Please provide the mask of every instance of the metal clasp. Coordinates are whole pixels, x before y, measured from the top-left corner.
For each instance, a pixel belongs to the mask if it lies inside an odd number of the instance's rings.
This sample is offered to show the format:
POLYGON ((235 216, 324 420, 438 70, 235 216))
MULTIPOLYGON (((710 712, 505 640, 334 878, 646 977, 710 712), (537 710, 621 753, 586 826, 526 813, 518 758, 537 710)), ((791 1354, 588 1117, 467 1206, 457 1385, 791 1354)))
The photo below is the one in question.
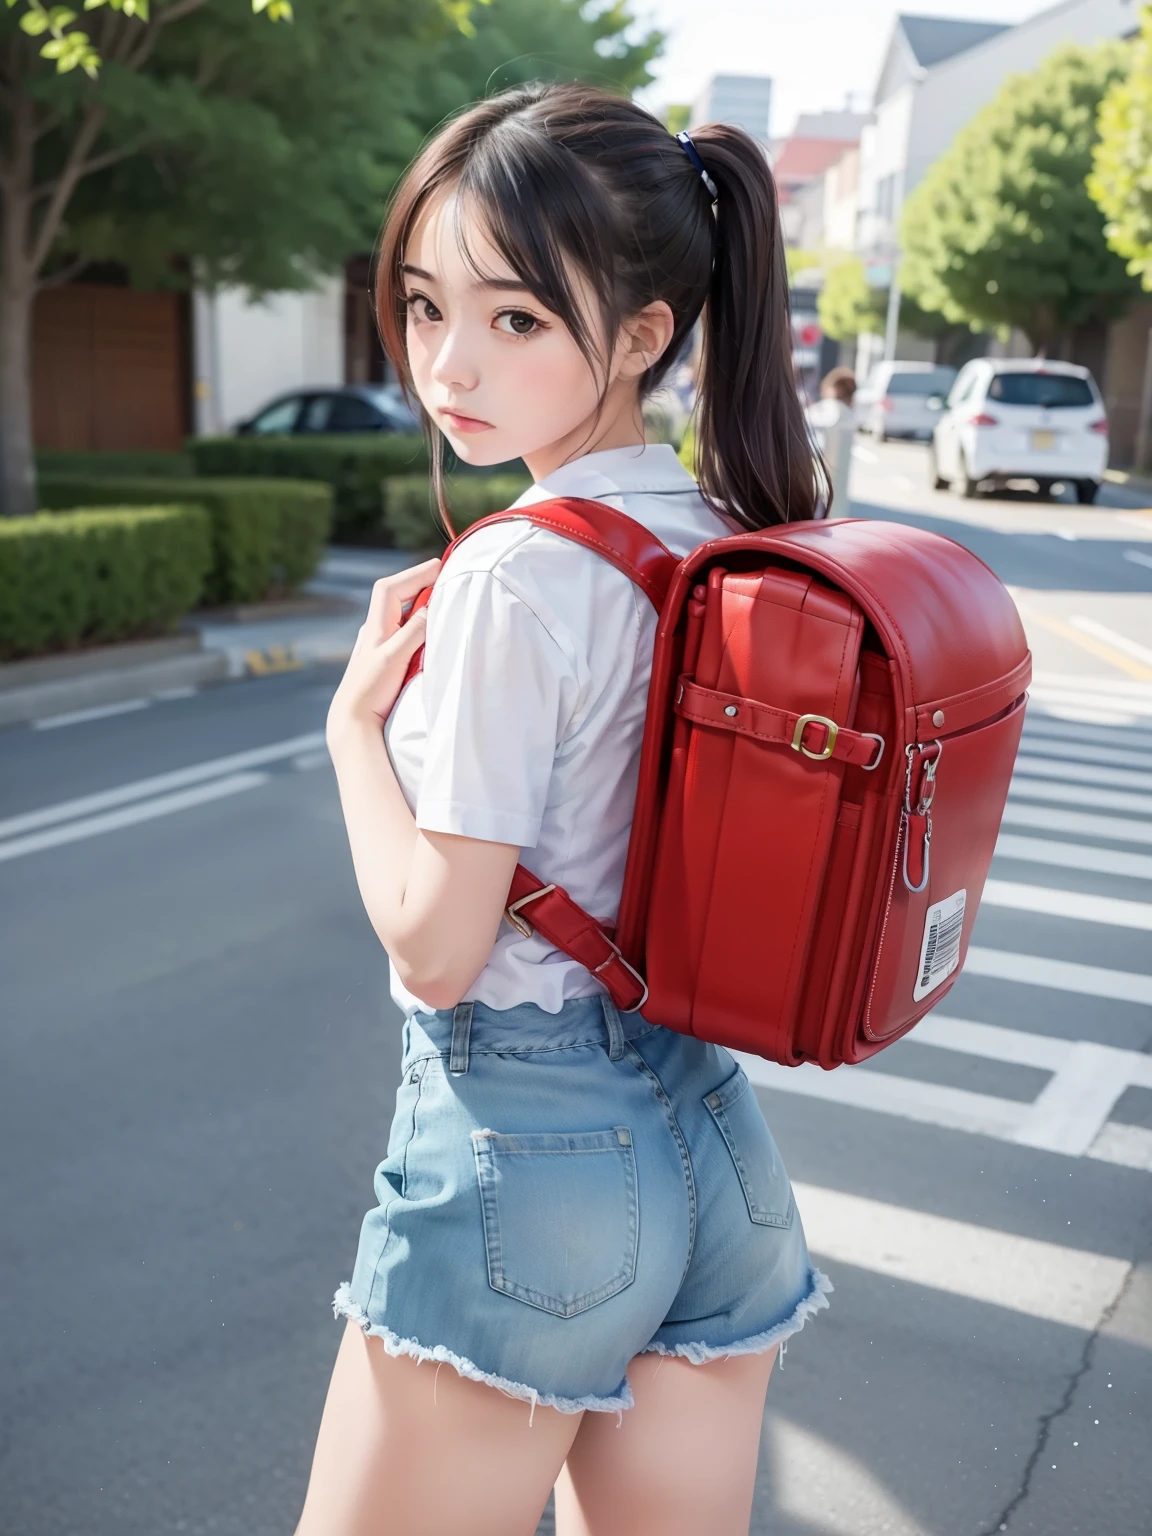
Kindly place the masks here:
POLYGON ((608 940, 613 953, 603 962, 592 971, 596 976, 616 959, 642 988, 642 995, 638 1003, 631 1008, 618 1010, 623 1013, 631 1013, 639 1011, 647 1001, 649 996, 649 990, 645 980, 625 959, 619 949, 612 941, 608 940))
POLYGON ((839 726, 832 719, 816 714, 804 714, 799 717, 790 744, 792 748, 810 759, 820 761, 831 757, 834 751, 839 732, 839 726), (826 728, 827 738, 824 750, 817 752, 812 751, 803 745, 802 739, 806 726, 813 723, 819 724, 826 728))
POLYGON ((543 886, 538 890, 530 893, 507 906, 504 915, 508 922, 524 937, 531 937, 534 931, 528 923, 518 915, 522 908, 556 889, 554 883, 543 886))

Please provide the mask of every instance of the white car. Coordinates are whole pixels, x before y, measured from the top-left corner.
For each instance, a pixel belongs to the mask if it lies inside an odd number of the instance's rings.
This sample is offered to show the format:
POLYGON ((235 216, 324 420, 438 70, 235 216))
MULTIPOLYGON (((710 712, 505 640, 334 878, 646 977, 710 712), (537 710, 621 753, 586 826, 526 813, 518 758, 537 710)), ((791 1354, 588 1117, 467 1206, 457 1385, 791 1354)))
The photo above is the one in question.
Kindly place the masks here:
POLYGON ((872 433, 878 440, 895 437, 930 438, 938 417, 938 409, 931 406, 930 401, 947 395, 957 376, 955 368, 926 363, 889 361, 876 364, 858 391, 854 401, 861 430, 872 433))
POLYGON ((1072 486, 1080 503, 1091 504, 1096 498, 1109 457, 1108 425, 1101 394, 1087 368, 1047 359, 1014 360, 981 358, 964 366, 937 420, 932 439, 929 475, 935 489, 952 485, 965 497, 974 497, 982 486, 1003 486, 1013 479, 1033 480, 1041 497, 1049 497, 1056 482, 1072 486))

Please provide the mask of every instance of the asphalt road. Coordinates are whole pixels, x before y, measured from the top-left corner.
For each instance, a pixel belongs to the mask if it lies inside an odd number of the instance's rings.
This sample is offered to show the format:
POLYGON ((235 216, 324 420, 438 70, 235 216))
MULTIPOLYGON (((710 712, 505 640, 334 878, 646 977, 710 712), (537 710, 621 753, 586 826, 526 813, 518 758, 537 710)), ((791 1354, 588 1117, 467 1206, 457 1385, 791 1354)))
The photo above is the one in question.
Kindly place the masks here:
MULTIPOLYGON (((338 1331, 326 1308, 347 1271, 390 1117, 400 1049, 383 957, 360 909, 319 733, 337 670, 323 667, 228 685, 111 717, 0 733, 0 1169, 0 1536, 286 1536, 293 1528, 338 1331)), ((1137 493, 1108 490, 1106 508, 1042 505, 1020 497, 970 503, 926 490, 919 447, 862 443, 855 469, 858 512, 921 519, 975 547, 1017 591, 1037 654, 1035 703, 969 972, 918 1034, 867 1067, 826 1074, 757 1072, 758 1090, 791 1170, 813 1249, 837 1285, 832 1307, 795 1340, 770 1391, 753 1528, 757 1536, 1147 1535, 1152 1528, 1152 641, 1152 518, 1137 493)))

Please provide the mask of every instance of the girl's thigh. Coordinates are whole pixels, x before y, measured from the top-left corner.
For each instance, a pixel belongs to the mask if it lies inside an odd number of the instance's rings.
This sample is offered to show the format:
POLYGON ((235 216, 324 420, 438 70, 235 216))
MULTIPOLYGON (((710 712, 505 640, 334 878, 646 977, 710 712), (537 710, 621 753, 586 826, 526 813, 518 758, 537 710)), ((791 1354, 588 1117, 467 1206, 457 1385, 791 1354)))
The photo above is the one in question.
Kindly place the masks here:
POLYGON ((550 1490, 580 1425, 581 1416, 538 1407, 530 1415, 529 1405, 460 1375, 452 1367, 389 1356, 378 1338, 366 1336, 354 1322, 347 1323, 323 1413, 305 1505, 296 1536, 533 1536, 550 1490))
POLYGON ((557 1536, 735 1536, 748 1536, 765 1395, 777 1350, 764 1353, 720 1358, 698 1366, 678 1357, 644 1353, 632 1360, 627 1373, 636 1401, 618 1429, 613 1415, 585 1413, 556 1486, 557 1536))

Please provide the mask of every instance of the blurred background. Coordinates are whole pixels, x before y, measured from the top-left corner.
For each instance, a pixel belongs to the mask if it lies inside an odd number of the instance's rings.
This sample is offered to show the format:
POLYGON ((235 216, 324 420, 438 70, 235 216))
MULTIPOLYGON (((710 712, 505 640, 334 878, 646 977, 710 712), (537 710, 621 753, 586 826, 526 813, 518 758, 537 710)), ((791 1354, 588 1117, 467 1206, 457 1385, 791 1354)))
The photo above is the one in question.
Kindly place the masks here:
MULTIPOLYGON (((923 2, 914 15, 877 0, 233 0, 6 0, 0 22, 0 1536, 278 1536, 293 1529, 337 1337, 327 1303, 347 1271, 388 1129, 400 1050, 385 961, 357 897, 322 732, 325 713, 375 580, 439 548, 424 441, 376 337, 371 301, 373 247, 388 194, 427 134, 465 104, 522 80, 578 78, 634 95, 675 130, 721 119, 760 142, 777 178, 791 283, 796 384, 834 470, 834 514, 915 522, 967 543, 1011 586, 1035 651, 1036 685, 1000 841, 964 976, 937 1011, 874 1063, 829 1074, 746 1063, 794 1178, 812 1249, 837 1284, 833 1308, 795 1342, 769 1393, 752 1529, 759 1536, 1149 1536, 1152 1526, 1152 427, 1152 9, 1127 0, 923 2)), ((529 481, 519 463, 448 476, 456 524, 507 506, 529 481)), ((648 430, 692 464, 692 352, 647 409, 648 430)))

